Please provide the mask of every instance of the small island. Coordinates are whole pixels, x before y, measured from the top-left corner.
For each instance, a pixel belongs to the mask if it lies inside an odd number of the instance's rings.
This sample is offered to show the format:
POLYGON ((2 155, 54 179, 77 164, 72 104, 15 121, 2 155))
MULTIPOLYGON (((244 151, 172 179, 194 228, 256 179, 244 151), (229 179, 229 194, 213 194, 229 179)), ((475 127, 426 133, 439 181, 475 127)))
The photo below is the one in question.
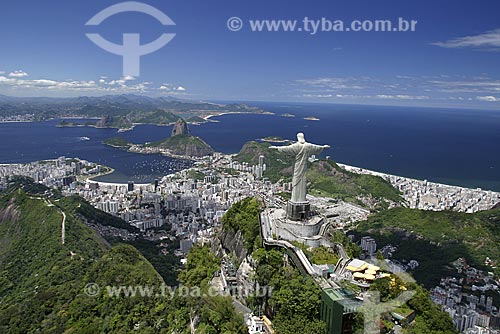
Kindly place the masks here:
POLYGON ((125 116, 109 116, 109 115, 101 118, 95 125, 96 128, 116 128, 122 131, 125 131, 133 129, 133 123, 125 116))
POLYGON ((181 158, 197 158, 211 155, 215 152, 212 147, 200 138, 190 134, 188 126, 185 120, 178 118, 172 130, 171 136, 159 141, 142 144, 134 144, 119 136, 108 138, 101 143, 115 148, 124 149, 130 152, 146 154, 161 154, 172 157, 181 158))
POLYGON ((273 143, 286 143, 290 141, 288 140, 278 136, 267 136, 269 137, 262 138, 261 141, 273 143))
POLYGON ((187 124, 185 120, 179 118, 174 126, 170 137, 157 142, 147 143, 143 145, 143 149, 148 149, 159 150, 161 153, 173 156, 192 157, 202 157, 214 154, 214 150, 204 141, 201 138, 191 135, 187 124))
POLYGON ((214 150, 205 142, 200 138, 195 136, 187 135, 177 135, 165 139, 161 141, 144 144, 143 147, 145 149, 151 148, 152 149, 158 149, 162 153, 166 155, 177 157, 201 157, 211 155, 214 153, 214 150))
POLYGON ((306 117, 302 118, 305 120, 314 121, 319 121, 320 119, 316 117, 312 116, 308 116, 310 117, 306 117))
POLYGON ((125 149, 129 149, 133 144, 121 137, 112 137, 103 141, 103 144, 113 147, 118 148, 125 149))
POLYGON ((281 114, 280 116, 285 117, 295 117, 295 115, 288 113, 283 113, 285 114, 281 114))
POLYGON ((130 130, 134 127, 133 123, 125 116, 108 116, 110 115, 101 117, 99 120, 93 122, 91 121, 86 121, 84 124, 66 120, 67 119, 62 119, 55 127, 84 127, 107 128, 113 128, 118 129, 119 132, 130 130))

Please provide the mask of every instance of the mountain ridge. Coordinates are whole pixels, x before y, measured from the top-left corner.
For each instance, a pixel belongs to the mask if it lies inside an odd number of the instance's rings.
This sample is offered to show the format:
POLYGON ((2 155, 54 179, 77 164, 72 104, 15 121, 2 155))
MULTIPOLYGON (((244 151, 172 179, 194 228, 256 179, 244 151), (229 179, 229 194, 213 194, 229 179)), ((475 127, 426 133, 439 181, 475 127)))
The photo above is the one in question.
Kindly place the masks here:
MULTIPOLYGON (((39 121, 57 118, 72 117, 83 117, 94 118, 120 116, 125 116, 133 123, 156 123, 156 121, 140 121, 145 117, 156 117, 154 113, 165 112, 171 112, 177 116, 187 119, 194 116, 204 117, 215 114, 236 112, 265 113, 262 109, 244 104, 233 103, 227 104, 218 104, 204 101, 186 100, 170 97, 153 97, 131 94, 123 94, 119 95, 87 96, 61 98, 49 97, 20 97, 0 96, 0 115, 5 117, 23 115, 29 115, 31 120, 39 121)), ((177 120, 172 118, 170 122, 177 120)), ((159 124, 167 124, 163 122, 159 124)))

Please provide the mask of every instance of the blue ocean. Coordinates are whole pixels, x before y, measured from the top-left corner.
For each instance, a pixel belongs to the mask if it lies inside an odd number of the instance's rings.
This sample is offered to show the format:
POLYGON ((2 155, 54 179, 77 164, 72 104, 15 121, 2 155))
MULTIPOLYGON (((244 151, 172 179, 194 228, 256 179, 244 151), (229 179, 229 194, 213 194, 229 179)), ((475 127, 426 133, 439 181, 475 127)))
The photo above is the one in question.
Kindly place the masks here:
MULTIPOLYGON (((328 144, 333 147, 323 152, 335 161, 387 173, 449 184, 500 191, 500 111, 451 109, 347 105, 283 103, 252 103, 275 115, 240 114, 223 115, 211 118, 216 122, 190 126, 192 134, 200 136, 216 150, 225 153, 237 153, 245 142, 269 136, 277 136, 294 140, 297 132, 304 132, 307 141, 319 144, 328 144), (305 120, 309 116, 320 120, 305 120), (296 117, 284 117, 283 114, 290 114, 296 117)), ((77 157, 105 164, 115 168, 115 173, 102 177, 102 181, 123 182, 130 180, 146 182, 179 169, 187 167, 190 163, 155 155, 150 156, 130 153, 102 145, 102 140, 117 135, 117 131, 112 129, 78 128, 56 128, 57 120, 44 122, 0 124, 0 163, 25 162, 62 156, 77 157), (86 136, 91 140, 81 140, 86 136)), ((120 135, 135 143, 158 140, 170 135, 171 127, 142 125, 120 135)))

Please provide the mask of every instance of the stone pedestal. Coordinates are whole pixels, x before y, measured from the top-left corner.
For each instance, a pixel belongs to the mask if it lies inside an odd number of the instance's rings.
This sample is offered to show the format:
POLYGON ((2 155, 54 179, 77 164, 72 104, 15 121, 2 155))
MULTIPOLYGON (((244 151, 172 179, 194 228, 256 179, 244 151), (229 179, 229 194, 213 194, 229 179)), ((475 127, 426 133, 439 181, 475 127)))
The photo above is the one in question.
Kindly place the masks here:
POLYGON ((310 216, 310 204, 311 203, 307 202, 296 203, 289 201, 287 205, 286 215, 288 219, 296 221, 301 221, 309 218, 310 216))

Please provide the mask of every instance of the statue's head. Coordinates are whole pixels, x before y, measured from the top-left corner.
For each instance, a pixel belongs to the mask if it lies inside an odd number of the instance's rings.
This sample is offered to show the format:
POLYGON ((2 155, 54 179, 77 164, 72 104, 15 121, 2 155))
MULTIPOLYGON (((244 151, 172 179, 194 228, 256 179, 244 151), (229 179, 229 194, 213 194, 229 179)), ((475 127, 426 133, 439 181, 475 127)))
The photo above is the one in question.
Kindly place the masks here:
POLYGON ((307 142, 305 140, 304 134, 301 132, 297 134, 297 139, 299 143, 303 143, 307 142))

